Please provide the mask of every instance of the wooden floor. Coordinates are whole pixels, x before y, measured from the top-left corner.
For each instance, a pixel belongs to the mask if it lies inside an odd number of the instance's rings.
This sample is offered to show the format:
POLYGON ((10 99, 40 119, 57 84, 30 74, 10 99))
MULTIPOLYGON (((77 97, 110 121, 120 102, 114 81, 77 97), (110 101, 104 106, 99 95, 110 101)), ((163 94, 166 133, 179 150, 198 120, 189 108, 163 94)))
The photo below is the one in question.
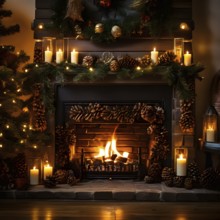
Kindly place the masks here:
POLYGON ((112 202, 92 201, 48 200, 0 200, 0 220, 65 220, 69 219, 86 220, 153 220, 186 220, 190 219, 195 220, 220 220, 220 203, 184 203, 152 202, 112 202))

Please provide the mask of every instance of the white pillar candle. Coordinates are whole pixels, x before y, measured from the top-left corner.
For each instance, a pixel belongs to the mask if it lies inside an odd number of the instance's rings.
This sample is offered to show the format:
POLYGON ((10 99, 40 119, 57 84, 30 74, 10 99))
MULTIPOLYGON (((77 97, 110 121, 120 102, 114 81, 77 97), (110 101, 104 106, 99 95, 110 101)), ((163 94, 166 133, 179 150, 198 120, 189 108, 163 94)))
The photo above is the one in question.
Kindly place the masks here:
POLYGON ((45 62, 51 63, 52 59, 52 50, 51 52, 48 46, 47 49, 45 52, 45 60, 44 58, 45 62))
POLYGON ((156 64, 158 59, 158 50, 157 52, 155 47, 153 51, 151 51, 151 59, 154 64, 156 64))
POLYGON ((48 176, 52 176, 53 168, 53 167, 48 164, 44 166, 44 181, 47 177, 48 176))
POLYGON ((207 129, 206 132, 206 141, 209 142, 215 142, 215 130, 211 127, 207 129))
POLYGON ((177 158, 177 171, 176 169, 177 176, 186 176, 186 158, 183 158, 183 154, 180 154, 179 158, 177 158))
POLYGON ((71 53, 71 63, 78 64, 78 56, 79 52, 77 50, 76 52, 74 48, 73 51, 71 53))
POLYGON ((184 65, 186 66, 190 66, 191 65, 191 61, 192 55, 187 51, 185 55, 184 53, 184 65))
POLYGON ((39 183, 39 169, 36 169, 36 167, 33 167, 33 169, 30 169, 30 185, 38 185, 39 183))
POLYGON ((63 52, 60 48, 56 53, 56 63, 58 64, 62 62, 63 60, 63 52))

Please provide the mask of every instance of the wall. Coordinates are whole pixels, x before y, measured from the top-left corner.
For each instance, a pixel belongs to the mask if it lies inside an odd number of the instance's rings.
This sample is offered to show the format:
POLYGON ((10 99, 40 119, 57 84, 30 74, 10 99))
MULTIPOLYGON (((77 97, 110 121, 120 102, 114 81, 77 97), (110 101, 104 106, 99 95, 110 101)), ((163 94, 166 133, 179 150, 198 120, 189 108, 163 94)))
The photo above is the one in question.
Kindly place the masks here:
POLYGON ((35 0, 6 0, 5 5, 4 3, 3 8, 6 10, 11 10, 12 12, 12 16, 8 18, 4 18, 2 21, 4 25, 11 24, 19 24, 20 26, 20 32, 9 36, 3 37, 1 37, 0 42, 0 44, 13 45, 15 46, 16 50, 17 51, 24 50, 27 54, 27 55, 31 56, 31 63, 33 59, 34 44, 33 33, 31 29, 31 24, 34 18, 35 14, 35 0))
MULTIPOLYGON (((195 23, 195 29, 193 33, 193 46, 194 60, 200 62, 205 65, 205 71, 201 74, 206 78, 201 82, 197 81, 196 86, 196 91, 197 95, 196 100, 196 105, 197 127, 197 138, 201 137, 202 133, 202 126, 203 116, 209 104, 211 104, 211 90, 213 77, 220 68, 220 33, 219 24, 220 16, 219 12, 220 8, 220 0, 211 0, 207 1, 203 0, 193 0, 193 19, 195 23)), ((200 151, 196 152, 200 155, 201 160, 204 164, 204 154, 200 151)))

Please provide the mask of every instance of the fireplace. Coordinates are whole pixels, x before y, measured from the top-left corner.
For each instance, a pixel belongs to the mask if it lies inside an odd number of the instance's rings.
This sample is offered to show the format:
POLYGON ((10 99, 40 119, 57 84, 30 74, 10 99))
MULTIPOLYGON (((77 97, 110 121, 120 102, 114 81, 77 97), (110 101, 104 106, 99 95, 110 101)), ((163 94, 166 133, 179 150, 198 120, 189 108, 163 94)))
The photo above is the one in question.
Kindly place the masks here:
MULTIPOLYGON (((87 179, 100 178, 137 179, 144 175, 146 169, 151 162, 151 148, 153 147, 155 134, 151 130, 154 126, 159 127, 159 134, 166 128, 167 142, 167 148, 172 146, 172 115, 173 89, 161 80, 153 80, 155 81, 144 80, 144 81, 121 82, 118 80, 114 82, 84 83, 73 83, 62 85, 56 85, 56 112, 55 116, 56 122, 56 127, 64 127, 71 131, 71 143, 66 143, 68 159, 78 159, 80 162, 80 167, 82 176, 87 179), (151 115, 146 118, 146 114, 151 115)), ((56 153, 60 151, 60 144, 55 144, 56 157, 55 162, 55 167, 65 166, 65 164, 59 164, 60 158, 60 154, 56 153)), ((172 151, 170 150, 165 161, 161 162, 170 166, 172 159, 172 151)))

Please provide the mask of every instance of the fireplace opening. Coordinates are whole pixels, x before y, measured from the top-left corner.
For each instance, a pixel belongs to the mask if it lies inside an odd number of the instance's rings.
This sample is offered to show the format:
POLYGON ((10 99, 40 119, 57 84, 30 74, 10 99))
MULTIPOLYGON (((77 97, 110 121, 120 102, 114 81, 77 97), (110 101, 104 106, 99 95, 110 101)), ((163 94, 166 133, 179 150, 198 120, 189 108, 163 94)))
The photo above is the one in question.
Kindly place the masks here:
MULTIPOLYGON (((171 154, 169 148, 171 144, 171 127, 172 91, 169 86, 165 85, 160 86, 152 85, 111 84, 107 85, 99 84, 74 84, 70 85, 58 85, 56 89, 56 127, 61 126, 71 132, 71 135, 64 133, 71 140, 67 143, 59 144, 55 136, 55 149, 56 153, 55 162, 55 166, 60 167, 65 167, 64 161, 76 159, 80 160, 80 167, 81 177, 88 179, 101 178, 134 179, 143 177, 146 173, 147 167, 153 162, 158 161, 164 163, 164 159, 169 162, 171 154), (62 149, 64 144, 68 148, 65 152, 62 149), (158 95, 158 88, 160 88, 161 94, 158 95)), ((59 141, 63 138, 58 137, 59 141)))

